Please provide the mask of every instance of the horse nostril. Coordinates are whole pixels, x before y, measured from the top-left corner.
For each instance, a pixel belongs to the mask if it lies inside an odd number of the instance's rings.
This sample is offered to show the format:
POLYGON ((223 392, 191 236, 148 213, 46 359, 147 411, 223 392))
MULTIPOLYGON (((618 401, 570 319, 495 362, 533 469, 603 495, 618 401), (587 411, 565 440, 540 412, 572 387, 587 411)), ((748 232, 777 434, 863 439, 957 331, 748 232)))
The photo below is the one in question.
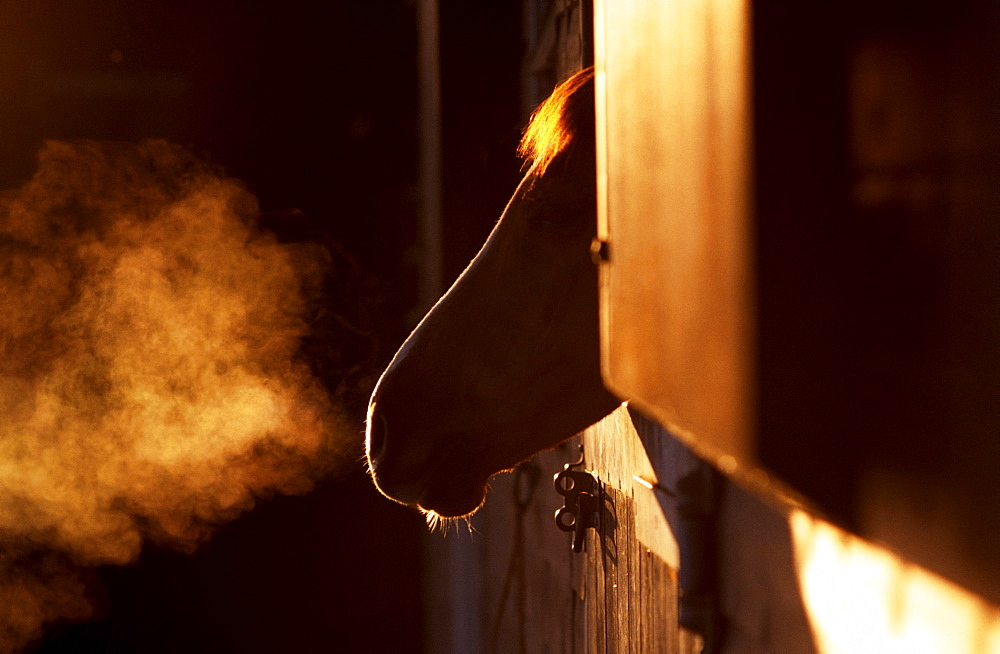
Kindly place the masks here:
POLYGON ((370 462, 374 462, 383 452, 386 442, 387 424, 383 413, 375 411, 375 405, 372 403, 369 413, 367 428, 367 453, 370 462))

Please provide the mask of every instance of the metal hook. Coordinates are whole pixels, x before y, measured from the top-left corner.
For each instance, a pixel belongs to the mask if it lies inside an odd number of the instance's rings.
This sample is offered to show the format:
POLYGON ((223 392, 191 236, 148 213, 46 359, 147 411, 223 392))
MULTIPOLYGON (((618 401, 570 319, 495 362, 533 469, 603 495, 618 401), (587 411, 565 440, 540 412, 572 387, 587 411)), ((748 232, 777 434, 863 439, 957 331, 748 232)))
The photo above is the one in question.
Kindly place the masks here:
POLYGON ((565 531, 570 531, 574 533, 572 548, 575 553, 583 551, 585 533, 588 528, 597 529, 601 505, 599 497, 602 490, 599 480, 590 472, 583 470, 573 470, 578 466, 582 466, 584 459, 582 445, 578 462, 564 464, 563 471, 555 475, 553 481, 556 491, 564 497, 564 506, 556 511, 555 518, 558 529, 565 531))

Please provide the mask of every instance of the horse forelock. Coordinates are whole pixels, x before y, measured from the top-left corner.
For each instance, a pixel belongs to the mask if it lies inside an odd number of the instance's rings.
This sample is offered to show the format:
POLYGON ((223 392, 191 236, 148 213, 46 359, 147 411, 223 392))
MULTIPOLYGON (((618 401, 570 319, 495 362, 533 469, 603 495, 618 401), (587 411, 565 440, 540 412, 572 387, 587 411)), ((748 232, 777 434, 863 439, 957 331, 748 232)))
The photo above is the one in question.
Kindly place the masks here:
POLYGON ((559 84, 548 98, 534 111, 517 150, 526 162, 532 162, 539 176, 543 174, 550 163, 560 154, 568 153, 583 146, 593 150, 594 132, 594 72, 592 67, 580 71, 559 84))

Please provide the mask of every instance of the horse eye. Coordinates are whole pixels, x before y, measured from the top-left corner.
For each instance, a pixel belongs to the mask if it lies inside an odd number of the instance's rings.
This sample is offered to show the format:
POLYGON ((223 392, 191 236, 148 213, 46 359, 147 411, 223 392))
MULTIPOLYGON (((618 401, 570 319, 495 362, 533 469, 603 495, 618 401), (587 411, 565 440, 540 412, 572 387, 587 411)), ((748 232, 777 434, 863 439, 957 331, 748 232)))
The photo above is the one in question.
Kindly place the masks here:
POLYGON ((527 217, 528 223, 544 229, 563 230, 574 227, 582 223, 582 218, 586 212, 566 206, 560 206, 549 203, 538 203, 528 209, 527 217))
POLYGON ((571 209, 567 207, 563 207, 556 211, 544 211, 533 220, 528 220, 542 229, 563 232, 572 232, 574 233, 584 225, 587 212, 579 209, 571 209))

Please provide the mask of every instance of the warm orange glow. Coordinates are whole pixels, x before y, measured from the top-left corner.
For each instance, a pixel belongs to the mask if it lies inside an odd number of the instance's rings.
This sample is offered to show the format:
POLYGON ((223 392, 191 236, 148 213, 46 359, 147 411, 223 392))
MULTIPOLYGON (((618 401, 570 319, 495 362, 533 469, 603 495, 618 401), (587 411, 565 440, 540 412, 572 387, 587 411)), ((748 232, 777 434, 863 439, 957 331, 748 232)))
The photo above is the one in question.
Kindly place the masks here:
POLYGON ((63 562, 50 570, 21 566, 17 558, 42 549, 84 566, 132 561, 147 537, 186 550, 198 545, 212 525, 249 509, 260 493, 306 491, 325 457, 336 419, 320 384, 295 354, 306 329, 302 287, 320 268, 315 257, 278 243, 274 236, 252 227, 257 202, 236 182, 220 176, 173 145, 147 141, 139 146, 49 143, 41 154, 39 172, 23 189, 0 196, 0 484, 0 652, 15 649, 36 634, 45 620, 86 615, 82 586, 63 562))
POLYGON ((754 386, 755 329, 752 194, 751 7, 745 0, 678 0, 669 2, 595 2, 595 58, 597 94, 598 238, 608 241, 611 257, 600 269, 602 369, 607 386, 677 433, 698 434, 691 442, 738 462, 753 463, 756 396, 754 386))
POLYGON ((790 517, 800 584, 804 601, 820 651, 832 653, 860 654, 869 652, 873 654, 983 654, 1000 652, 1000 610, 958 587, 882 549, 801 511, 793 511, 790 517))
POLYGON ((519 146, 521 156, 534 163, 537 175, 541 176, 555 157, 569 149, 571 145, 581 142, 581 146, 593 151, 594 115, 593 70, 588 68, 575 74, 557 86, 552 93, 535 111, 519 146))

